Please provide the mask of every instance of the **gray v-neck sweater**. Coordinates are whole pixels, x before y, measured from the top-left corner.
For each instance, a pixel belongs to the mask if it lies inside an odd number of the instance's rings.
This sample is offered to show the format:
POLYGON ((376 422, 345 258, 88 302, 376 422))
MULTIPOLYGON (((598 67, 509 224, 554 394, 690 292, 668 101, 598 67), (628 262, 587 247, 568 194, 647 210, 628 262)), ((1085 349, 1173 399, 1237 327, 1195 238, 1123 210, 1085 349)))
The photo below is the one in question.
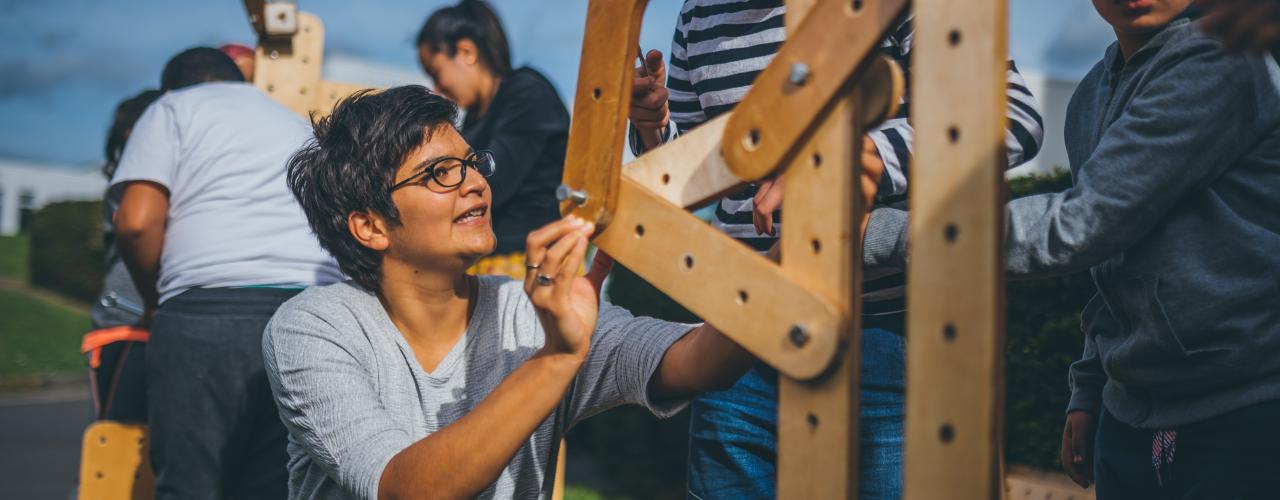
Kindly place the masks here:
MULTIPOLYGON (((413 352, 374 295, 350 283, 310 288, 282 306, 265 330, 263 345, 267 373, 281 416, 289 432, 290 498, 376 498, 382 470, 397 452, 466 415, 544 344, 544 332, 520 283, 504 277, 481 276, 475 309, 464 335, 430 374, 421 368, 413 352)), ((628 403, 642 405, 661 418, 682 410, 684 402, 653 402, 647 398, 647 385, 668 347, 693 327, 635 316, 603 301, 588 358, 559 407, 539 426, 481 498, 548 498, 559 439, 576 422, 612 407, 628 403)), ((476 436, 476 446, 484 446, 484 436, 476 436)))

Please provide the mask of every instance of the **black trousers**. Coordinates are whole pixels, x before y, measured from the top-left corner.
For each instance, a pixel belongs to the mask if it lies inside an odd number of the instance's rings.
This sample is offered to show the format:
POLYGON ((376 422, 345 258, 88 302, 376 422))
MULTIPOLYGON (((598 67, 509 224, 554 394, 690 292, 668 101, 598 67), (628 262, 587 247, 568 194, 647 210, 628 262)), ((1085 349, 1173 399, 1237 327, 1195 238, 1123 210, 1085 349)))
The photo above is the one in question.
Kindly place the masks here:
POLYGON ((287 494, 287 433, 280 420, 264 371, 261 347, 262 332, 275 309, 299 291, 264 288, 192 289, 163 303, 154 318, 147 353, 148 408, 152 466, 156 473, 156 499, 216 499, 285 498, 287 494))
POLYGON ((134 423, 145 423, 147 418, 146 367, 146 342, 121 341, 106 345, 100 348, 99 357, 100 365, 96 368, 91 368, 91 387, 95 410, 95 419, 134 423))
POLYGON ((1144 499, 1197 500, 1270 500, 1280 498, 1280 401, 1271 401, 1243 408, 1218 417, 1177 428, 1176 448, 1173 461, 1159 481, 1151 461, 1153 430, 1130 427, 1103 410, 1095 440, 1095 474, 1098 500, 1140 500, 1144 499))

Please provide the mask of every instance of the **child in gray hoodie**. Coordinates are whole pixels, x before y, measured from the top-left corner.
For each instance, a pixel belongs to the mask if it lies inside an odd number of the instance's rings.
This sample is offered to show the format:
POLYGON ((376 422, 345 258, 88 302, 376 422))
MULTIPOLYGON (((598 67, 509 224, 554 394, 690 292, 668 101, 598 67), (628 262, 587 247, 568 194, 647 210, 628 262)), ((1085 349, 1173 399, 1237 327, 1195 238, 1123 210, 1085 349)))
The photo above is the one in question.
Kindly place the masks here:
MULTIPOLYGON (((1191 0, 1092 0, 1096 8, 1117 33, 1117 41, 1080 84, 1068 108, 1064 134, 1075 185, 1066 191, 1017 199, 1008 203, 1007 260, 1011 277, 1034 278, 1090 269, 1098 291, 1082 312, 1084 354, 1070 369, 1072 391, 1062 449, 1064 468, 1082 486, 1097 478, 1099 499, 1178 498, 1275 498, 1280 484, 1280 350, 1280 67, 1271 55, 1223 53, 1221 43, 1201 32, 1191 0)), ((903 229, 888 255, 871 255, 869 260, 903 261, 907 236, 903 229)))

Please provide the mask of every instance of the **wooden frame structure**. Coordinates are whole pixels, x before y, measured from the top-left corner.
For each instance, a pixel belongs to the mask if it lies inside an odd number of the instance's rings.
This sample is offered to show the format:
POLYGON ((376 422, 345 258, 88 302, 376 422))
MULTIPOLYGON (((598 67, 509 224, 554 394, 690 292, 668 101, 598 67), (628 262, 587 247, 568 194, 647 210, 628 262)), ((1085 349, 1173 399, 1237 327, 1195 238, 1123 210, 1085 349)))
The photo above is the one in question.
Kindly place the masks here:
MULTIPOLYGON (((780 372, 778 496, 784 498, 855 498, 857 489, 861 219, 859 148, 864 131, 892 112, 902 93, 902 75, 893 63, 873 55, 874 47, 908 8, 905 0, 788 0, 788 39, 734 111, 623 166, 621 160, 639 27, 646 0, 590 0, 560 208, 600 225, 595 244, 780 372), (780 264, 773 264, 685 211, 757 180, 786 172, 784 209, 788 214, 780 264)), ((1006 0, 916 0, 913 92, 916 159, 913 165, 910 294, 905 497, 909 498, 997 498, 1001 493, 1003 277, 1000 247, 1005 124, 1006 0)))
MULTIPOLYGON (((784 498, 853 498, 857 497, 861 256, 860 139, 867 129, 894 113, 903 93, 903 75, 892 61, 873 54, 877 44, 907 10, 907 0, 787 0, 787 40, 736 110, 623 166, 621 161, 640 22, 647 0, 590 0, 563 186, 561 209, 597 223, 595 244, 779 371, 778 496, 784 498), (782 261, 776 265, 686 212, 762 178, 785 173, 787 228, 781 239, 782 261)), ((1007 0, 915 0, 914 85, 915 160, 910 171, 912 212, 908 312, 909 335, 904 497, 912 499, 994 499, 1002 494, 1004 295, 1002 231, 1007 0)), ((254 84, 299 114, 328 113, 337 100, 365 87, 322 80, 323 24, 288 0, 243 0, 258 37, 254 84)), ((94 456, 125 456, 119 468, 104 474, 100 459, 86 459, 81 486, 140 492, 136 485, 150 481, 138 444, 146 445, 144 427, 91 426, 84 447, 111 445, 94 456)), ((1034 487, 1018 485, 1029 496, 1034 487)))

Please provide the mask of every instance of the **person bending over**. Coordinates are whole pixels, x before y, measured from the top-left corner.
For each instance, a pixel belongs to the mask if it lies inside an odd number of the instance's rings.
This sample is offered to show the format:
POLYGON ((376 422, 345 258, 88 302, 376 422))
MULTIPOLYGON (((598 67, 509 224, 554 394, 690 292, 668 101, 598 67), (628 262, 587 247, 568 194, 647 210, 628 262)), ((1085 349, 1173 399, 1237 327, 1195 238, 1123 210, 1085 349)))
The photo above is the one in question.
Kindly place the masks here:
POLYGON ((269 380, 289 436, 291 498, 400 498, 417 496, 507 498, 549 497, 559 438, 578 421, 620 404, 641 404, 660 418, 675 414, 697 393, 730 387, 755 358, 708 325, 688 325, 643 318, 599 300, 598 283, 578 275, 594 225, 574 218, 559 219, 529 234, 526 244, 529 272, 522 283, 505 276, 470 276, 466 269, 494 250, 491 191, 485 178, 495 167, 491 152, 472 149, 454 127, 456 105, 418 85, 349 96, 314 126, 315 138, 289 161, 289 183, 323 246, 334 255, 350 281, 307 290, 283 306, 269 324, 262 344, 269 380))

